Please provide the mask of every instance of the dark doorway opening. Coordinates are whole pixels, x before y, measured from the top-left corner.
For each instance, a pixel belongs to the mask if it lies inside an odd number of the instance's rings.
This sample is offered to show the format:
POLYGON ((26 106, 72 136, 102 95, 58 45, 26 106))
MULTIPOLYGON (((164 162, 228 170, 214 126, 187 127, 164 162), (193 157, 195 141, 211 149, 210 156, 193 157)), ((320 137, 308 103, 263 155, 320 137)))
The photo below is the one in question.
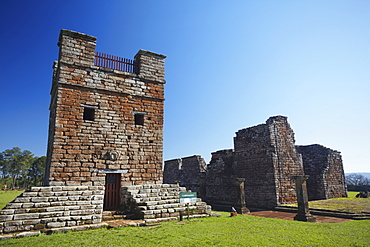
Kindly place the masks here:
POLYGON ((106 176, 105 188, 104 205, 104 210, 117 210, 119 209, 120 201, 120 196, 121 178, 121 174, 117 173, 107 173, 106 176))

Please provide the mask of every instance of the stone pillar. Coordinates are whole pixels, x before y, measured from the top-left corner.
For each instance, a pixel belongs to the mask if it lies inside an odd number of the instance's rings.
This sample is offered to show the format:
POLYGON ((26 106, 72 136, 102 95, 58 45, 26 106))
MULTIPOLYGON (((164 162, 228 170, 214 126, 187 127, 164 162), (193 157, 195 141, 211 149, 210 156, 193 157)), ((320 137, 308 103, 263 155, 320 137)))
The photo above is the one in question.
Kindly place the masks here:
POLYGON ((94 58, 97 38, 92 36, 77 32, 63 29, 62 31, 61 29, 58 45, 60 47, 59 56, 59 62, 71 64, 79 66, 90 66, 94 65, 94 58))
POLYGON ((245 190, 244 186, 245 182, 245 178, 236 178, 236 182, 238 193, 238 201, 240 206, 240 210, 241 214, 246 214, 250 213, 250 211, 246 206, 245 190))
POLYGON ((135 67, 136 71, 134 72, 137 74, 143 79, 155 81, 165 83, 164 74, 165 76, 164 69, 164 62, 166 57, 165 55, 157 54, 156 53, 144 50, 139 50, 134 59, 135 67))
POLYGON ((295 180, 297 197, 298 205, 298 212, 294 219, 295 220, 299 221, 314 222, 316 221, 316 218, 311 215, 309 211, 308 200, 306 181, 307 180, 309 176, 307 175, 304 175, 300 176, 293 176, 292 179, 295 180))

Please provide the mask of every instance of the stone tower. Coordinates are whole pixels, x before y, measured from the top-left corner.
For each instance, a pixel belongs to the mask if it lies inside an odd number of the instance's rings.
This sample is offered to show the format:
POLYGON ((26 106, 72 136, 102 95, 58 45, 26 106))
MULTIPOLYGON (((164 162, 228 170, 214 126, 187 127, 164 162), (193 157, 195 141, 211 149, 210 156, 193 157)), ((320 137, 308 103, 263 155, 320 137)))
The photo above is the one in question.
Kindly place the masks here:
POLYGON ((95 52, 96 38, 85 34, 67 30, 61 30, 58 45, 60 49, 58 61, 54 63, 54 69, 51 96, 47 167, 45 185, 102 185, 117 184, 117 188, 124 185, 139 184, 148 182, 161 183, 162 179, 163 120, 164 114, 164 61, 166 56, 143 50, 139 51, 133 60, 122 58, 95 52))
POLYGON ((255 207, 272 208, 280 204, 292 202, 296 201, 295 184, 291 177, 295 175, 302 175, 304 174, 301 156, 296 150, 295 146, 294 133, 287 121, 287 117, 281 116, 271 117, 263 124, 245 129, 239 130, 234 138, 234 142, 235 162, 234 166, 235 172, 245 179, 245 184, 246 200, 248 207, 255 207))

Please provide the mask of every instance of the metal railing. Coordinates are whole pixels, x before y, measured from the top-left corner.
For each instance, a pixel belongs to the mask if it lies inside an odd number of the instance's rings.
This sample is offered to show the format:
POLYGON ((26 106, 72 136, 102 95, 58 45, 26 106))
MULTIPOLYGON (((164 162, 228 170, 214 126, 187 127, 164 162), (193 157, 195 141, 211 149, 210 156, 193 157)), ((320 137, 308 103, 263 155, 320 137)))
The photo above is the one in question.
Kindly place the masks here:
POLYGON ((131 73, 135 73, 135 69, 134 60, 120 57, 99 52, 95 52, 94 65, 99 67, 108 68, 112 69, 131 73))

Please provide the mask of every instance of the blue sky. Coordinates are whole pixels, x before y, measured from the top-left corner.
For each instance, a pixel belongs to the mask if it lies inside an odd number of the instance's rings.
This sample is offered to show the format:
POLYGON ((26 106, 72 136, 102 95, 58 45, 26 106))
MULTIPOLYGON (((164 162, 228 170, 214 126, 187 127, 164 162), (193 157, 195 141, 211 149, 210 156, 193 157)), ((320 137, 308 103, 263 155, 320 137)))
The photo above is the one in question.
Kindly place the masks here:
POLYGON ((69 29, 98 37, 97 51, 128 58, 132 58, 140 48, 167 55, 166 63, 164 160, 198 154, 209 161, 211 152, 233 147, 233 138, 237 130, 263 123, 271 116, 280 115, 288 116, 288 120, 295 133, 296 143, 302 145, 317 143, 342 152, 345 172, 370 172, 370 166, 370 111, 370 1, 268 1, 167 0, 149 1, 118 1, 70 0, 57 1, 37 0, 3 0, 0 9, 0 77, 1 81, 0 100, 1 111, 0 126, 0 151, 17 146, 29 150, 38 156, 46 155, 52 66, 58 55, 57 41, 60 29, 69 29))

